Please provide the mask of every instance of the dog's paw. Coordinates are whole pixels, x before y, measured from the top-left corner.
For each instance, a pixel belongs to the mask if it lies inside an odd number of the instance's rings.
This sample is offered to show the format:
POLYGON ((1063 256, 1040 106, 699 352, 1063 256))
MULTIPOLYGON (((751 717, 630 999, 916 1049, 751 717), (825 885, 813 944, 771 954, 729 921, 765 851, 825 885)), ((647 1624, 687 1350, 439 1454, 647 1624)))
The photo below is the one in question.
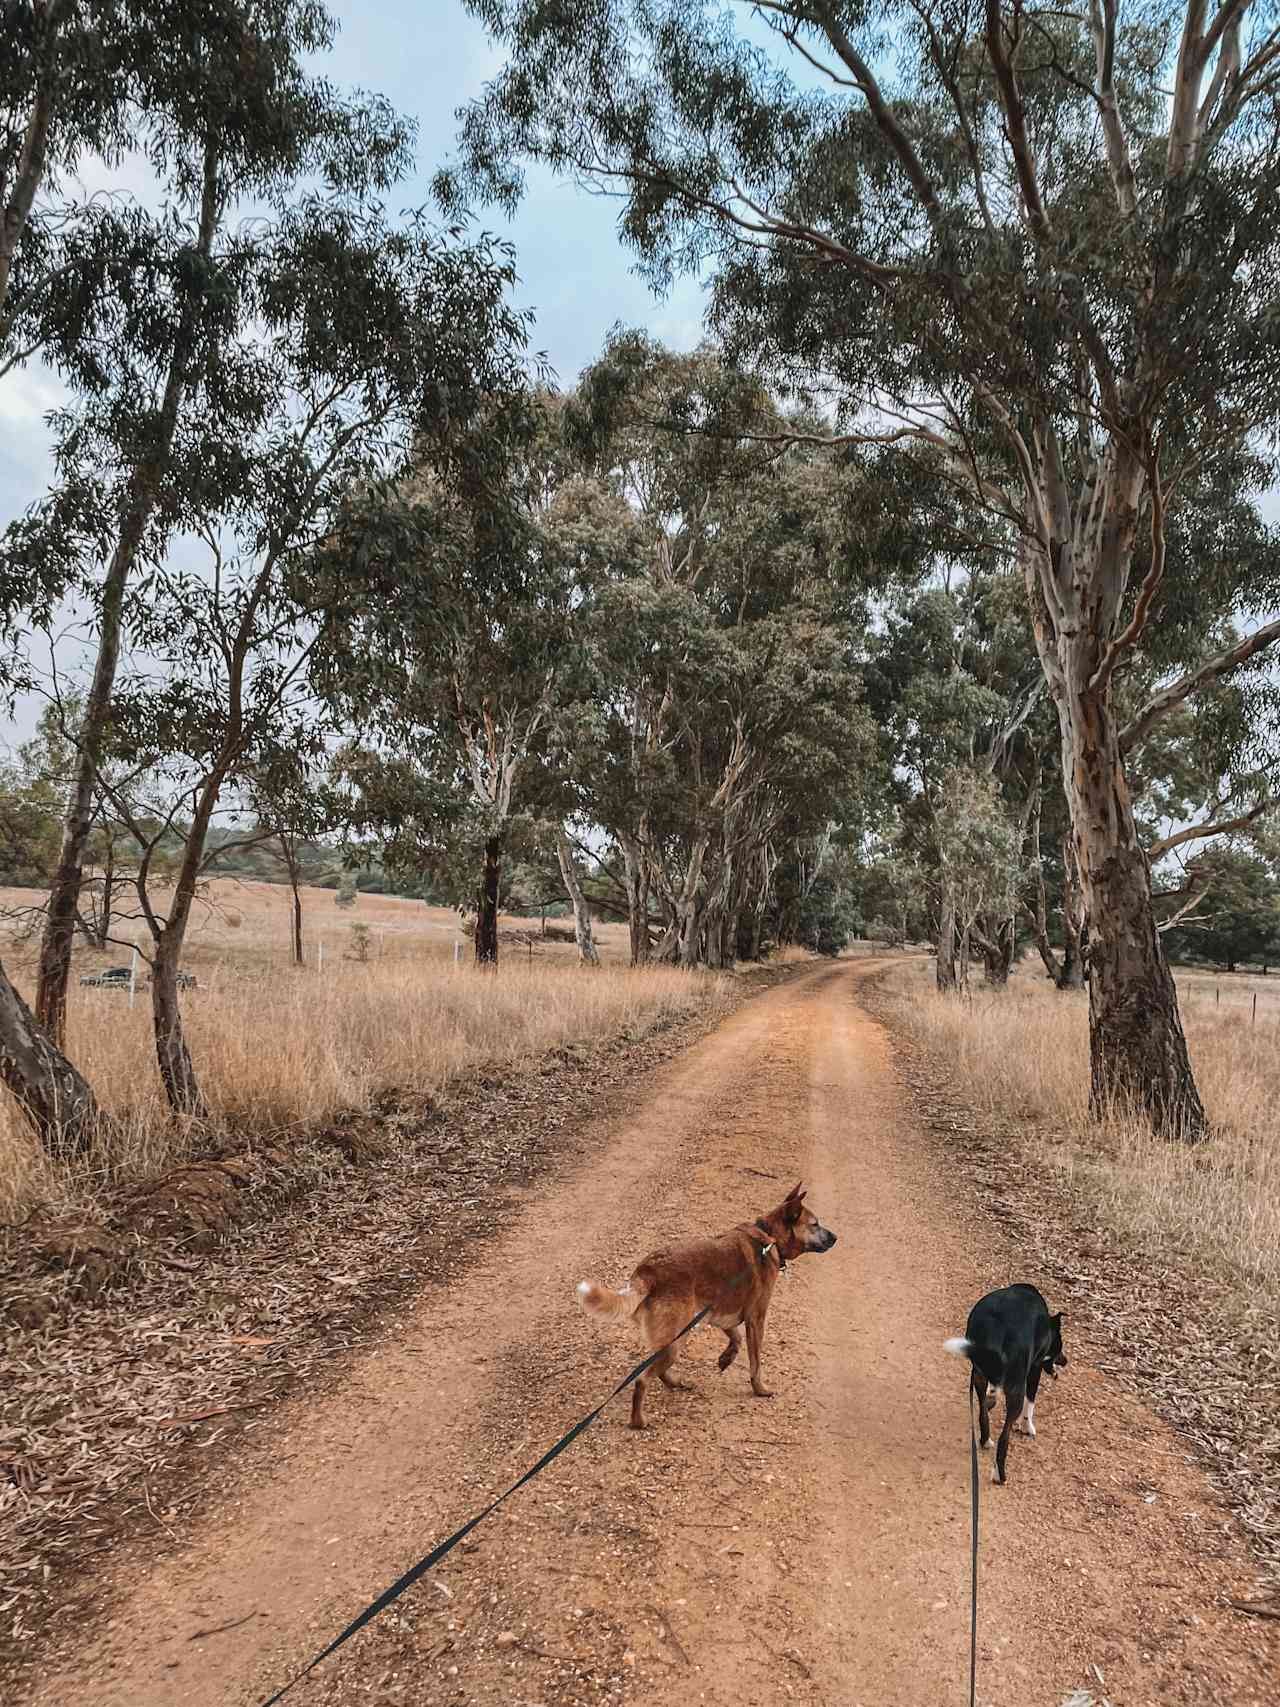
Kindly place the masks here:
POLYGON ((1024 1420, 1020 1420, 1017 1426, 1019 1432, 1029 1438, 1036 1438, 1036 1430, 1033 1422, 1024 1420))
POLYGON ((721 1353, 717 1360, 717 1366, 721 1373, 725 1372, 735 1360, 737 1355, 736 1350, 727 1350, 721 1353))
POLYGON ((772 1399, 775 1395, 773 1391, 759 1387, 753 1388, 753 1396, 760 1399, 772 1399))
POLYGON ((998 1467, 993 1468, 991 1480, 993 1485, 1000 1486, 1005 1485, 1006 1478, 1001 1475, 998 1467))
POLYGON ((990 1451, 992 1446, 992 1442, 990 1438, 979 1442, 980 1451, 990 1451))

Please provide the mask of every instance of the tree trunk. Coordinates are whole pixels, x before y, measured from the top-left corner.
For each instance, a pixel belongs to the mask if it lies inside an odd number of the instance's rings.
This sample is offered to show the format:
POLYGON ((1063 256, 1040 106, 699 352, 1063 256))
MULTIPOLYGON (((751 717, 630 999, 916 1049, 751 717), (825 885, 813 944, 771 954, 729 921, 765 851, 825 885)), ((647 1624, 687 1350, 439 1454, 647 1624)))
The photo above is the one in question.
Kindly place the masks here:
POLYGON ((751 918, 748 958, 750 962, 755 963, 759 961, 760 957, 763 929, 763 918, 764 910, 763 905, 758 904, 752 911, 751 918))
POLYGON ((740 921, 740 911, 735 909, 730 913, 726 913, 722 922, 719 963, 722 969, 732 970, 737 958, 737 947, 739 939, 740 921))
POLYGON ((936 985, 939 992, 946 994, 954 992, 956 988, 956 923, 954 901, 944 880, 936 949, 936 985))
POLYGON ((993 988, 1002 989, 1007 987, 1016 949, 1016 929, 1014 919, 1010 916, 984 921, 982 950, 986 983, 993 988))
POLYGON ((112 839, 108 838, 106 847, 103 877, 101 913, 98 928, 98 940, 97 945, 100 950, 105 950, 109 942, 114 906, 115 879, 114 874, 114 852, 112 839))
POLYGON ((182 1024, 177 978, 185 933, 185 917, 180 925, 164 927, 156 944, 153 960, 151 980, 153 1023, 159 1072, 170 1108, 180 1115, 203 1117, 207 1114, 207 1105, 199 1086, 182 1024))
POLYGON ((677 902, 679 963, 686 967, 694 964, 698 958, 701 932, 706 906, 702 875, 709 838, 705 833, 695 841, 677 902))
POLYGON ((486 840, 483 878, 478 898, 478 908, 475 935, 475 961, 477 965, 496 966, 498 958, 498 917, 502 839, 501 835, 493 835, 486 840))
POLYGON ((86 1153, 103 1122, 92 1088, 72 1064, 44 1035, 28 1006, 0 966, 0 1078, 22 1110, 48 1154, 62 1160, 86 1153))
POLYGON ((287 835, 281 835, 279 840, 291 890, 291 914, 292 960, 296 967, 304 966, 303 915, 299 881, 300 874, 298 862, 293 844, 287 835))
MULTIPOLYGON (((162 401, 147 451, 134 466, 117 542, 103 584, 98 626, 99 638, 95 668, 78 734, 75 770, 65 814, 61 850, 52 881, 39 962, 36 1016, 57 1046, 64 1043, 67 988, 85 852, 92 825, 95 792, 106 739, 124 620, 124 602, 127 583, 157 505, 193 363, 202 298, 189 294, 179 317, 162 401)), ((218 208, 214 146, 211 140, 205 149, 204 180, 197 249, 207 259, 217 224, 218 208)))
POLYGON ((1141 1110, 1161 1134, 1193 1142, 1205 1135, 1205 1115, 1190 1065, 1176 993, 1154 917, 1148 863, 1137 832, 1108 690, 1098 695, 1087 690, 1074 698, 1063 721, 1075 852, 1089 932, 1088 972, 1091 1056, 1091 1110, 1097 1118, 1115 1111, 1141 1110))
POLYGON ((959 995, 967 998, 970 994, 969 968, 970 964, 970 930, 967 925, 959 932, 959 943, 957 986, 959 995))
POLYGON ((1035 867, 1035 899, 1032 917, 1032 935, 1048 977, 1057 987, 1061 987, 1063 968, 1058 961, 1049 939, 1047 925, 1047 899, 1041 848, 1041 814, 1038 788, 1031 816, 1030 831, 1031 846, 1035 867))
POLYGON ((567 837, 561 828, 557 838, 557 850, 560 869, 573 910, 575 936, 581 963, 592 966, 599 966, 599 957, 593 938, 591 915, 567 837))
POLYGON ((1038 463, 1027 465, 1027 528, 1022 549, 1029 608, 1041 663, 1058 715, 1063 755, 1063 774, 1089 940, 1091 1110, 1097 1118, 1116 1110, 1140 1111, 1159 1135, 1195 1142, 1206 1132, 1205 1114, 1192 1074, 1174 986, 1156 926, 1147 860, 1137 834, 1112 697, 1114 671, 1142 627, 1122 627, 1144 493, 1150 502, 1153 553, 1163 556, 1163 504, 1141 448, 1142 432, 1115 433, 1088 463, 1075 497, 1071 493, 1061 445, 1052 422, 1035 422, 1038 463))
POLYGON ((147 870, 144 864, 138 875, 139 894, 154 944, 152 964, 152 1010, 158 1069, 170 1108, 179 1115, 203 1117, 209 1112, 195 1072, 183 1029, 177 981, 188 925, 200 873, 209 826, 218 801, 227 754, 225 750, 219 765, 201 786, 175 883, 167 922, 156 918, 146 897, 147 870))
POLYGON ((1072 836, 1064 838, 1064 886, 1063 909, 1064 955, 1057 986, 1062 990, 1082 990, 1085 982, 1087 933, 1083 898, 1072 836))
POLYGON ((650 957, 649 922, 649 889, 648 874, 640 844, 629 836, 619 837, 623 852, 630 944, 630 961, 633 966, 646 963, 650 957))

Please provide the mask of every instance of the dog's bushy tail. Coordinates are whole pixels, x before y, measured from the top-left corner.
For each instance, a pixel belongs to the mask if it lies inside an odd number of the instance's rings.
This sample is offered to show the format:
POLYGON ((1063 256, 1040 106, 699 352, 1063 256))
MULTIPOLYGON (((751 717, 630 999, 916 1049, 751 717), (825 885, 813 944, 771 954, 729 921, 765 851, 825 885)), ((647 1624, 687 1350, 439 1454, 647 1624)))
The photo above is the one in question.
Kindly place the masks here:
POLYGON ((981 1371, 988 1381, 997 1386, 1003 1386, 1005 1362, 995 1349, 974 1343, 963 1336, 944 1340, 944 1350, 952 1355, 966 1358, 981 1371))
POLYGON ((583 1280, 576 1288, 578 1299, 584 1309, 595 1314, 607 1316, 631 1316, 643 1302, 648 1292, 648 1286, 629 1286, 617 1291, 594 1282, 583 1280))

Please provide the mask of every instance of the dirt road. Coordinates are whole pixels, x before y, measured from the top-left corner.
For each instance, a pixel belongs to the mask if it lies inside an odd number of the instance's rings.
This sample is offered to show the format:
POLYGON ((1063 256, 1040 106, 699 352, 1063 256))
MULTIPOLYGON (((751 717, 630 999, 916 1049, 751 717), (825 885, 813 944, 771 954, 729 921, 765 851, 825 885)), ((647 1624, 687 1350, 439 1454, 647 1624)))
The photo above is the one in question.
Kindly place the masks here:
MULTIPOLYGON (((823 966, 750 1002, 703 1042, 635 1087, 627 1107, 599 1130, 591 1161, 529 1202, 451 1291, 424 1296, 336 1393, 282 1409, 271 1470, 241 1484, 189 1542, 151 1567, 121 1566, 103 1627, 87 1630, 75 1665, 46 1675, 27 1699, 41 1707, 244 1707, 262 1698, 419 1554, 511 1479, 599 1397, 634 1358, 627 1332, 580 1316, 573 1287, 583 1275, 619 1283, 648 1248, 689 1233, 721 1228, 772 1205, 799 1176, 839 1243, 830 1255, 802 1259, 779 1284, 764 1343, 764 1376, 777 1398, 752 1399, 743 1360, 722 1378, 714 1368, 722 1336, 695 1332, 682 1367, 695 1392, 650 1391, 650 1431, 628 1432, 624 1400, 422 1584, 293 1692, 298 1704, 374 1702, 419 1707, 566 1707, 607 1702, 828 1703, 832 1707, 943 1707, 967 1696, 968 1457, 965 1370, 940 1351, 983 1289, 1034 1275, 912 1120, 883 1031, 856 1003, 865 963, 823 966)), ((983 1488, 980 1701, 1058 1707, 1077 1688, 1116 1707, 1180 1703, 1259 1707, 1273 1699, 1280 1654, 1273 1628, 1224 1608, 1249 1577, 1243 1550, 1181 1445, 1155 1418, 1092 1371, 1089 1347, 1067 1327, 1071 1367, 1040 1395, 1037 1441, 1015 1440, 1006 1489, 983 1488)))

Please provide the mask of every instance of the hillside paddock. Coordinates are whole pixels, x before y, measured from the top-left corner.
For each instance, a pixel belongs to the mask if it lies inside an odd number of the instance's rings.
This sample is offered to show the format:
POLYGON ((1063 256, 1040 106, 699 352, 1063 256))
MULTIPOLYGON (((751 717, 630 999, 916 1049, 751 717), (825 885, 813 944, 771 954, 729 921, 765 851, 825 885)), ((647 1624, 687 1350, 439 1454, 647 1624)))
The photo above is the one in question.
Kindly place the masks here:
MULTIPOLYGON (((545 939, 538 919, 502 918, 498 975, 477 972, 456 912, 395 896, 361 894, 353 908, 338 908, 332 890, 303 890, 305 966, 291 964, 289 890, 283 886, 226 879, 212 883, 191 927, 184 967, 198 982, 182 999, 190 1046, 213 1116, 213 1130, 174 1121, 165 1108, 154 1061, 149 992, 81 987, 80 977, 131 962, 128 946, 94 952, 78 940, 70 996, 69 1053, 90 1079, 117 1125, 111 1146, 76 1168, 55 1167, 41 1154, 14 1106, 0 1103, 0 1220, 12 1221, 30 1210, 87 1210, 112 1186, 150 1177, 228 1137, 279 1137, 370 1112, 387 1101, 437 1096, 472 1072, 515 1072, 555 1050, 632 1037, 714 1008, 723 990, 719 977, 662 967, 630 969, 625 924, 597 926, 602 965, 596 972, 580 967, 569 920, 549 921, 545 939), (353 924, 368 926, 367 961, 359 960, 353 924)), ((16 936, 12 914, 43 899, 34 891, 0 890, 0 904, 10 915, 4 962, 25 996, 32 995, 37 941, 16 936)), ((133 927, 117 928, 117 938, 132 938, 133 927)))

